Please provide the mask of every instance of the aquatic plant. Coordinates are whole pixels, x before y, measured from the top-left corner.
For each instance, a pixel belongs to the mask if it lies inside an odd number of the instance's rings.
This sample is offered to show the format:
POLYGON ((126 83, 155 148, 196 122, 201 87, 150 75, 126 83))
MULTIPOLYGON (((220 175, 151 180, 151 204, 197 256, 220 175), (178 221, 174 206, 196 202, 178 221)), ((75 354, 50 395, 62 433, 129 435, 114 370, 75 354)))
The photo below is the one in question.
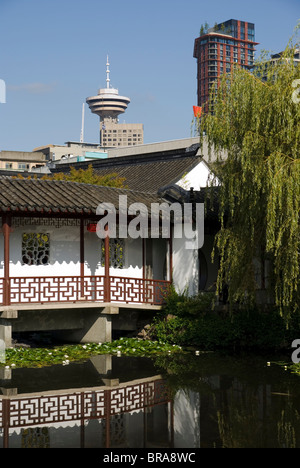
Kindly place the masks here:
POLYGON ((17 347, 5 349, 5 362, 0 363, 1 367, 19 368, 22 367, 41 367, 55 365, 67 365, 71 362, 81 361, 89 359, 92 355, 109 354, 118 356, 122 355, 129 356, 138 356, 147 357, 162 354, 169 354, 177 352, 182 352, 181 347, 176 345, 172 345, 157 341, 145 341, 140 339, 130 338, 121 338, 113 342, 80 344, 56 346, 52 348, 33 348, 17 347))

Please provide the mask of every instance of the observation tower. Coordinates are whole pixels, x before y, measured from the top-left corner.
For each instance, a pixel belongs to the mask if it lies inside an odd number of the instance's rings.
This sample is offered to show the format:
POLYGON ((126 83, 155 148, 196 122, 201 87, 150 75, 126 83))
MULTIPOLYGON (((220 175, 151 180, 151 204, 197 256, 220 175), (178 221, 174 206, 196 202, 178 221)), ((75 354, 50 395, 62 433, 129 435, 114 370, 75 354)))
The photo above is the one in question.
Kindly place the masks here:
POLYGON ((104 144, 105 140, 104 136, 107 136, 106 131, 111 128, 117 125, 119 126, 118 116, 125 112, 130 101, 129 97, 119 96, 118 89, 112 88, 110 86, 110 74, 108 56, 107 58, 106 81, 107 85, 106 88, 99 89, 97 96, 88 97, 86 101, 92 113, 97 114, 100 118, 100 144, 103 146, 117 146, 112 144, 104 144))

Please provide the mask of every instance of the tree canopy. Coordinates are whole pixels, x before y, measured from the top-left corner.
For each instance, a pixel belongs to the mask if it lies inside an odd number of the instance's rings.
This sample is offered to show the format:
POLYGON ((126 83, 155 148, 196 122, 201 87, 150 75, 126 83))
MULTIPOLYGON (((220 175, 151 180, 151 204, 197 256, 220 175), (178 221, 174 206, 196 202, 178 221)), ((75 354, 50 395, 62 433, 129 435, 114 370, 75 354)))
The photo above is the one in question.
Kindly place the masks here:
POLYGON ((249 71, 237 66, 228 74, 223 74, 210 95, 210 111, 201 117, 200 126, 201 141, 206 137, 210 150, 217 154, 221 184, 219 198, 219 211, 221 227, 216 237, 215 252, 219 252, 220 264, 217 287, 219 293, 225 283, 228 287, 229 301, 235 303, 255 302, 258 289, 268 288, 269 294, 280 309, 287 316, 300 305, 300 220, 299 216, 300 202, 300 98, 300 66, 293 61, 295 49, 299 47, 299 24, 285 51, 276 60, 269 59, 264 53, 257 62, 253 70, 249 71), (227 154, 226 160, 222 160, 220 155, 224 150, 227 154))
MULTIPOLYGON (((40 178, 43 180, 70 181, 74 182, 90 184, 113 187, 118 188, 126 188, 125 183, 125 178, 120 177, 117 173, 112 173, 104 175, 100 175, 95 172, 93 166, 90 164, 87 169, 77 169, 71 166, 69 173, 65 173, 61 172, 52 174, 46 174, 40 178)), ((20 178, 24 178, 20 173, 17 177, 20 178)), ((31 176, 28 177, 31 178, 31 176)))

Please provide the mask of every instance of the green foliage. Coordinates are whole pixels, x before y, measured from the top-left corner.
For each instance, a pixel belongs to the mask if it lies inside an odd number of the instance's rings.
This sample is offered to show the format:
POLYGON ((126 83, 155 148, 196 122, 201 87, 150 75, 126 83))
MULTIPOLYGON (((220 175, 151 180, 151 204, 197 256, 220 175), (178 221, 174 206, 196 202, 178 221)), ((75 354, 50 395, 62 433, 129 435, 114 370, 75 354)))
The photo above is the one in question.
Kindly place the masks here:
POLYGON ((205 23, 201 25, 200 30, 200 36, 205 35, 203 34, 207 34, 209 27, 209 25, 206 21, 205 23))
MULTIPOLYGON (((295 82, 300 76, 300 68, 293 63, 294 48, 299 47, 299 40, 293 45, 292 38, 280 60, 270 63, 264 55, 257 63, 253 73, 235 66, 231 73, 221 76, 216 90, 212 88, 211 101, 211 111, 201 118, 201 141, 204 133, 210 149, 218 155, 221 184, 219 202, 221 228, 216 238, 215 253, 221 259, 216 291, 220 293, 225 283, 228 287, 230 303, 254 304, 256 300, 256 289, 262 286, 258 278, 263 277, 271 295, 283 314, 289 319, 292 312, 299 307, 300 301, 300 256, 300 104, 292 98, 295 82), (224 150, 227 154, 226 160, 221 160, 221 154, 224 150)), ((296 42, 300 23, 295 32, 296 42)))
MULTIPOLYGON (((113 173, 104 175, 100 175, 95 172, 93 166, 90 164, 87 169, 77 169, 73 167, 70 167, 70 174, 61 173, 57 173, 50 175, 45 175, 40 179, 43 180, 68 181, 89 184, 119 188, 126 188, 125 183, 125 178, 119 177, 117 173, 113 173)), ((17 178, 21 179, 25 178, 20 174, 18 174, 17 178)), ((37 179, 36 175, 32 178, 37 179)), ((31 179, 30 175, 27 179, 31 179)))
POLYGON ((203 350, 215 351, 219 349, 236 350, 240 349, 265 350, 278 350, 287 345, 289 347, 295 336, 300 336, 300 325, 299 314, 295 313, 291 319, 289 329, 278 308, 271 308, 267 310, 261 310, 257 308, 242 308, 233 312, 219 312, 212 310, 213 294, 201 294, 195 297, 188 297, 186 293, 179 294, 172 288, 169 295, 166 299, 166 303, 161 312, 154 320, 153 327, 153 336, 158 340, 166 343, 179 345, 185 347, 193 346, 203 350))
POLYGON ((205 313, 211 311, 215 297, 215 293, 200 293, 196 296, 192 297, 188 295, 187 291, 183 291, 182 293, 178 293, 172 284, 165 299, 165 303, 158 317, 166 317, 168 314, 175 315, 179 317, 189 318, 187 317, 193 318, 201 313, 205 313))
POLYGON ((171 354, 182 351, 179 346, 173 346, 166 343, 155 341, 147 341, 131 338, 122 338, 113 342, 101 343, 95 343, 72 345, 57 346, 53 348, 28 348, 20 347, 10 348, 5 351, 5 363, 0 363, 0 366, 8 366, 13 368, 22 367, 42 367, 60 364, 66 365, 72 362, 77 362, 89 359, 92 355, 99 355, 108 354, 117 355, 118 353, 128 356, 146 356, 150 357, 166 353, 171 354))
POLYGON ((286 328, 285 323, 278 311, 263 312, 256 310, 241 310, 237 313, 224 315, 213 312, 205 314, 201 314, 193 320, 187 317, 183 317, 173 316, 167 319, 162 320, 155 322, 155 337, 160 340, 170 344, 175 343, 184 347, 193 346, 203 350, 207 350, 211 351, 224 349, 233 351, 240 350, 253 350, 257 351, 270 350, 279 350, 287 344, 292 342, 292 332, 286 328))

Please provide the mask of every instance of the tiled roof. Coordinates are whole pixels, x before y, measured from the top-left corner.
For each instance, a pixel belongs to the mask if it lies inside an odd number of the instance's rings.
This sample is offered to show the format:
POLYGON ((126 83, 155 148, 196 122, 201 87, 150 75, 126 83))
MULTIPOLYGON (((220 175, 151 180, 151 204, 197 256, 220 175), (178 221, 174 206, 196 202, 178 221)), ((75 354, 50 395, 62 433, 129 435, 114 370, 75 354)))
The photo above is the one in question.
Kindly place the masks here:
POLYGON ((4 212, 11 211, 15 212, 42 213, 59 213, 74 214, 78 213, 95 214, 97 208, 100 203, 113 203, 118 210, 119 202, 119 195, 127 195, 128 206, 136 202, 143 203, 149 209, 151 203, 158 202, 162 199, 156 193, 144 192, 86 184, 80 184, 75 182, 57 181, 33 179, 13 179, 8 177, 4 177, 0 179, 0 211, 4 212))
MULTIPOLYGON (((202 158, 196 155, 198 148, 178 154, 172 154, 152 155, 132 157, 118 157, 95 161, 88 161, 71 165, 77 169, 81 168, 86 169, 91 164, 98 175, 105 175, 115 173, 120 177, 125 179, 125 185, 132 190, 157 192, 161 188, 171 184, 179 180, 199 163, 202 158)), ((69 172, 71 166, 67 165, 57 165, 56 169, 52 170, 53 173, 62 172, 69 172)))

